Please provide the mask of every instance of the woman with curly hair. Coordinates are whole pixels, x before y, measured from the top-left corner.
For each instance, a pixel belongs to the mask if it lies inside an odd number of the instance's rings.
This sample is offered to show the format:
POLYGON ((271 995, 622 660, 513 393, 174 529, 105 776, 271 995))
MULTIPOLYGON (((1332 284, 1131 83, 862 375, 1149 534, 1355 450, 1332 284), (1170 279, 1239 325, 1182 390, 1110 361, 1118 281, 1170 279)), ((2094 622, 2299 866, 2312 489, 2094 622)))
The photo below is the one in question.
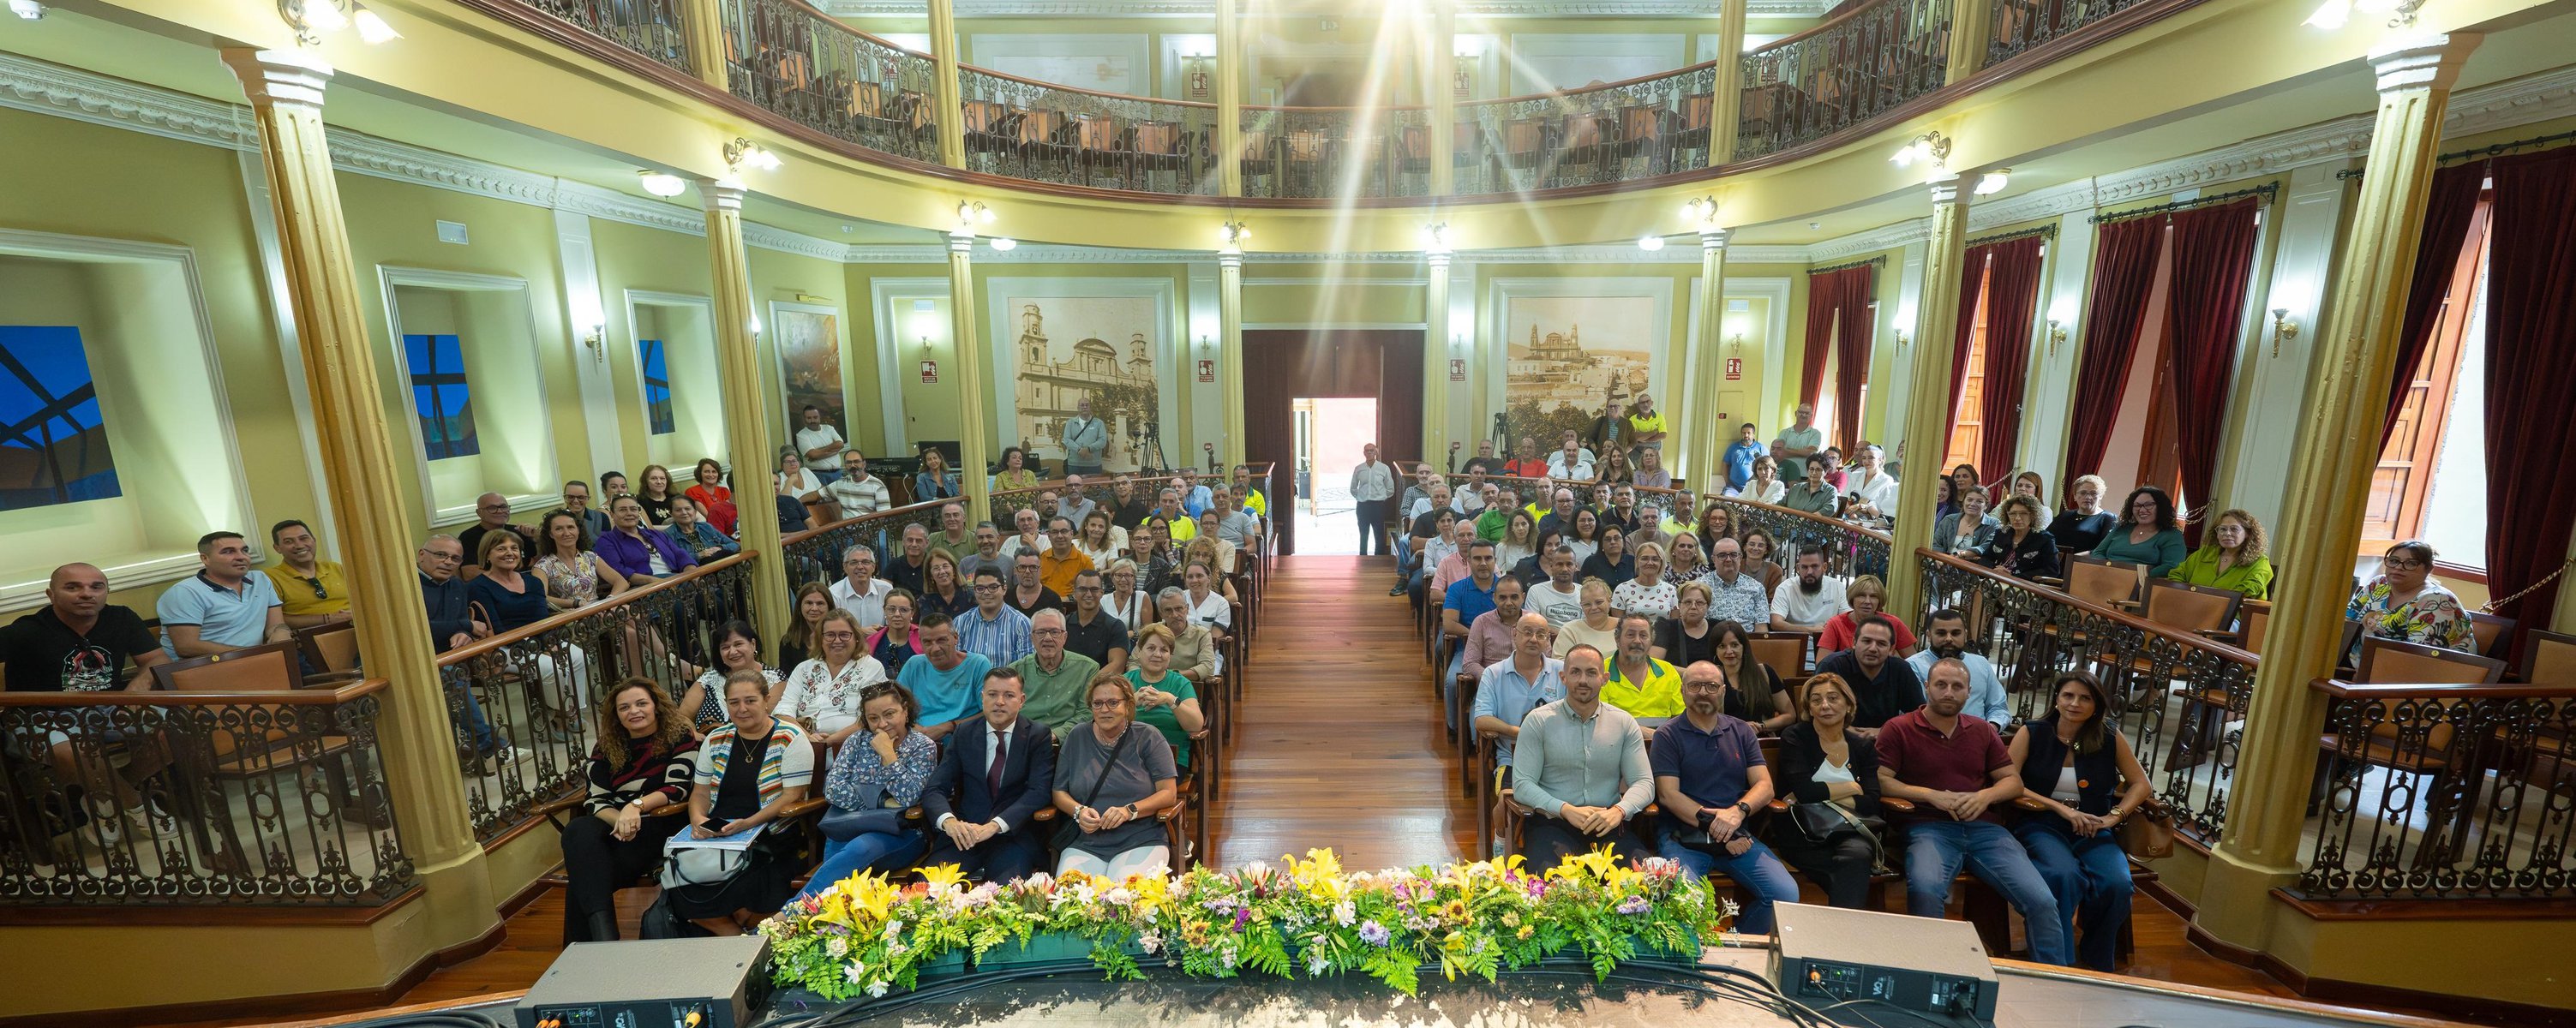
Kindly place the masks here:
POLYGON ((560 833, 566 878, 564 939, 568 942, 616 941, 619 937, 613 893, 661 864, 665 840, 685 825, 685 817, 646 815, 687 802, 694 776, 696 747, 687 718, 669 701, 660 686, 649 678, 631 677, 617 684, 598 712, 597 741, 586 769, 587 792, 577 815, 560 833))
POLYGON ((2255 517, 2243 509, 2232 508, 2221 512, 2211 523, 2207 541, 2168 574, 2169 580, 2238 591, 2250 600, 2266 600, 2274 571, 2267 555, 2265 529, 2255 517))

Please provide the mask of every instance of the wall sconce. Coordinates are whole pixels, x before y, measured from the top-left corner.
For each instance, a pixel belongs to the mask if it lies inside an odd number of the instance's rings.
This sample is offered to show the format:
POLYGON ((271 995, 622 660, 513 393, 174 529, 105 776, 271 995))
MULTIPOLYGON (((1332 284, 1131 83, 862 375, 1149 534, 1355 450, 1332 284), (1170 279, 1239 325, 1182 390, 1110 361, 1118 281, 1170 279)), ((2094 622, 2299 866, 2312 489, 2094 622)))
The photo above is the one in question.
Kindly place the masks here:
POLYGON ((746 166, 765 171, 777 170, 784 163, 774 153, 744 137, 738 137, 725 144, 722 151, 725 162, 731 170, 738 172, 746 166))
POLYGON ((2053 359, 2056 355, 2060 346, 2065 343, 2068 337, 2068 331, 2057 318, 2052 318, 2047 321, 2048 329, 2047 337, 2049 344, 2047 355, 2053 359))
POLYGON ((997 213, 979 201, 961 201, 957 207, 957 217, 955 233, 971 235, 976 225, 989 224, 997 220, 997 213))
POLYGON ((1935 129, 1926 132, 1916 137, 1890 157, 1891 162, 1902 168, 1909 167, 1919 161, 1929 161, 1936 172, 1942 169, 1952 148, 1952 141, 1935 129))
POLYGON ((1685 218, 1698 230, 1705 231, 1716 227, 1719 208, 1713 196, 1690 198, 1684 205, 1685 218))
POLYGON ((45 16, 46 8, 39 0, 10 0, 9 7, 12 13, 23 20, 34 21, 40 20, 45 16))
POLYGON ((1744 345, 1744 339, 1741 331, 1731 335, 1727 340, 1730 350, 1730 356, 1740 356, 1744 345))
MULTIPOLYGON (((355 0, 278 0, 277 9, 282 20, 295 31, 300 45, 318 47, 324 36, 354 26, 363 42, 369 45, 379 45, 401 36, 376 13, 355 0)), ((42 17, 43 9, 40 4, 13 1, 11 7, 20 17, 32 20, 42 17)))
POLYGON ((1220 225, 1220 248, 1238 249, 1252 237, 1247 223, 1229 220, 1220 225))
POLYGON ((1202 54, 1185 55, 1185 73, 1186 91, 1190 100, 1207 101, 1212 93, 1212 75, 1209 69, 1210 56, 1202 54))
POLYGON ((604 325, 594 320, 587 327, 581 341, 589 349, 595 361, 604 359, 604 325))
POLYGON ((1900 348, 1907 346, 1910 341, 1908 335, 1907 330, 1901 327, 1893 327, 1892 332, 1900 348))
POLYGON ((756 337, 763 331, 763 324, 759 316, 755 313, 748 317, 746 325, 749 334, 756 337))
POLYGON ((2271 310, 2274 321, 2273 343, 2270 356, 2277 359, 2281 342, 2285 339, 2296 339, 2299 334, 2299 326, 2288 317, 2289 312, 2287 307, 2276 307, 2271 310))
POLYGON ((1426 253, 1450 253, 1449 227, 1446 222, 1435 222, 1425 226, 1423 230, 1423 247, 1426 253))

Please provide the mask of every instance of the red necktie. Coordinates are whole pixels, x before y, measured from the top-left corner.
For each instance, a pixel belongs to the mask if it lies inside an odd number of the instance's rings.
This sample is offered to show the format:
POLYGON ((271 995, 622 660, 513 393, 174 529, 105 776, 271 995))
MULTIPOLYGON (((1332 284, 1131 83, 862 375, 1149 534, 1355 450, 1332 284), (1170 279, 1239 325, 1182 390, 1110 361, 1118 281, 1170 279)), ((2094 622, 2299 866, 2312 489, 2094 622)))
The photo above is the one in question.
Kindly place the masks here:
POLYGON ((1007 759, 1007 736, 997 733, 994 736, 993 754, 988 769, 988 792, 997 798, 1002 785, 1007 759))

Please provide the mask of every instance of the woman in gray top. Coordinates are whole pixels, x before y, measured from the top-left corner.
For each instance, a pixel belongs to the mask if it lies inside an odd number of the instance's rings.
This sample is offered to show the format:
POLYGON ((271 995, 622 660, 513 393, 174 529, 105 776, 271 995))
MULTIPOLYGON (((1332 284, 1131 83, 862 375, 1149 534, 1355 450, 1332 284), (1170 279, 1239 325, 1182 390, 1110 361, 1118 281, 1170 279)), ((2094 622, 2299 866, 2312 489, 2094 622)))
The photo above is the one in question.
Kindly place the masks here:
POLYGON ((1839 513, 1840 492, 1827 478, 1831 468, 1828 459, 1820 454, 1806 458, 1806 478, 1786 489, 1780 504, 1788 508, 1828 517, 1836 517, 1839 513))
POLYGON ((1986 492, 1982 489, 1969 489, 1959 494, 1960 509, 1941 518, 1937 523, 1932 542, 1933 548, 1941 552, 1974 557, 1982 551, 2001 527, 2000 522, 1987 512, 1986 492))
POLYGON ((1160 874, 1172 868, 1172 856, 1158 813, 1177 804, 1177 771, 1171 747, 1158 730, 1135 722, 1135 689, 1125 678, 1105 672, 1093 678, 1087 692, 1091 723, 1068 732, 1060 747, 1055 775, 1054 804, 1081 832, 1060 854, 1056 873, 1077 871, 1117 880, 1135 874, 1160 874))

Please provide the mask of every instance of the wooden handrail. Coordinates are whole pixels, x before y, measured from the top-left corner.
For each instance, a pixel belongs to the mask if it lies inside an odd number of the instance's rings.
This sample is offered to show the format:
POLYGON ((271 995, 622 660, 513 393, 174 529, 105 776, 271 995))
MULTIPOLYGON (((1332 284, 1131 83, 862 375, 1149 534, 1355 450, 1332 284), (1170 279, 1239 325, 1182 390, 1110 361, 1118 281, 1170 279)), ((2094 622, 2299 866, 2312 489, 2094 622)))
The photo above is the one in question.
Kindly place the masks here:
POLYGON ((329 690, 313 689, 235 692, 194 691, 120 690, 85 692, 0 692, 0 707, 179 706, 197 706, 255 704, 284 706, 335 705, 347 703, 386 689, 388 681, 378 678, 352 682, 329 690))
MULTIPOLYGON (((1079 87, 1042 81, 978 66, 960 63, 960 69, 981 75, 1036 87, 1051 91, 1071 93, 1142 104, 1204 109, 1213 113, 1218 105, 1206 102, 1168 99, 1087 89, 1079 87)), ((779 2, 795 2, 795 0, 779 0, 779 2)))
POLYGON ((683 584, 757 557, 756 551, 746 550, 693 567, 673 576, 562 612, 520 628, 481 639, 439 655, 438 664, 442 667, 458 664, 588 617, 632 603, 659 592, 678 588, 683 584))
POLYGON ((1685 66, 1677 69, 1637 76, 1627 79, 1565 91, 1555 91, 1479 100, 1462 101, 1456 105, 1462 111, 1472 107, 1571 98, 1586 94, 1620 89, 1666 78, 1675 78, 1713 68, 1718 62, 1713 60, 1685 66))
POLYGON ((1789 517, 1802 519, 1889 543, 1893 548, 1893 540, 1890 534, 1853 522, 1772 504, 1715 494, 1704 494, 1703 508, 1706 500, 1715 500, 1734 505, 1765 510, 1789 517))
POLYGON ((931 54, 913 50, 867 32, 857 29, 822 11, 803 0, 764 0, 784 6, 800 8, 816 22, 829 29, 845 35, 858 37, 906 56, 935 64, 936 58, 931 54))
POLYGON ((2158 623, 2115 608, 2097 604, 2033 581, 2002 574, 1991 568, 1925 547, 1917 547, 1916 555, 1998 583, 2037 594, 2050 601, 2119 623, 2127 627, 2187 648, 2206 651, 2224 660, 2249 666, 2260 666, 2260 657, 2256 654, 2183 629, 2158 623))
POLYGON ((1798 44, 1812 37, 1827 33, 1863 16, 1888 3, 1901 3, 1905 0, 1866 0, 1800 31, 1770 42, 1743 55, 1747 62, 1759 55, 1766 54, 1798 44))
POLYGON ((2469 683, 2358 683, 2329 678, 2312 679, 2312 690, 2337 698, 2370 701, 2416 699, 2559 699, 2576 698, 2576 685, 2541 685, 2506 683, 2491 684, 2469 683))
POLYGON ((894 519, 898 516, 933 509, 951 502, 957 502, 956 498, 918 502, 845 518, 819 526, 782 535, 782 545, 792 545, 828 532, 849 526, 862 521, 894 519))

